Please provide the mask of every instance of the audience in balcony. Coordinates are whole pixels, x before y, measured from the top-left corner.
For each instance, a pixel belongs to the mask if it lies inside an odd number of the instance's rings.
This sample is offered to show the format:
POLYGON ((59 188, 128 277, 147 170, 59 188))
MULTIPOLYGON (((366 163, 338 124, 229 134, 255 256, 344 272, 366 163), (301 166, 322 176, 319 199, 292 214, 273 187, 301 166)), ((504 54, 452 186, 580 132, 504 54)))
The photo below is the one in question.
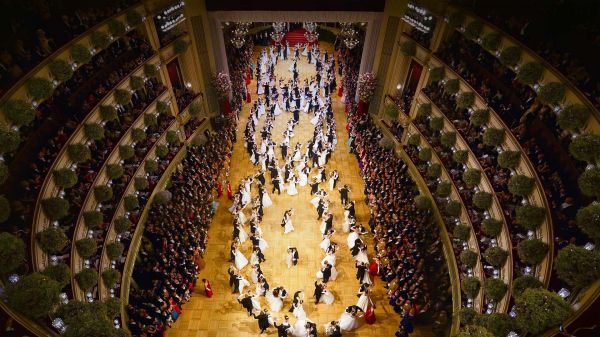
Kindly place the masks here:
POLYGON ((184 110, 193 100, 195 98, 199 95, 198 94, 191 90, 185 87, 177 86, 174 85, 173 88, 175 95, 176 101, 180 112, 184 110))
POLYGON ((196 284, 201 257, 204 253, 208 238, 207 231, 214 212, 213 206, 214 190, 217 184, 220 170, 225 160, 231 153, 231 140, 235 131, 232 127, 228 127, 219 134, 209 134, 207 143, 203 146, 190 148, 187 156, 182 162, 182 169, 172 175, 171 200, 165 204, 154 204, 150 211, 142 241, 142 248, 139 254, 141 261, 136 264, 133 277, 139 286, 137 290, 132 289, 127 310, 130 318, 128 326, 134 336, 163 336, 166 329, 178 316, 196 284))

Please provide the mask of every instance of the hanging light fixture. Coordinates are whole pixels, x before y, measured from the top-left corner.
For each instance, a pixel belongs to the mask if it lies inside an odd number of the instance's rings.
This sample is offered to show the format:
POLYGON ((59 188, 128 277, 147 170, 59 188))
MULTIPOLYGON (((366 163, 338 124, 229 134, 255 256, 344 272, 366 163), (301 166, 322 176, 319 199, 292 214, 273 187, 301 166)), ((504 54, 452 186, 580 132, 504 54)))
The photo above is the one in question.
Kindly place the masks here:
POLYGON ((359 42, 356 31, 354 29, 350 29, 348 32, 346 37, 344 37, 343 41, 348 48, 351 49, 352 49, 357 46, 359 42))
POLYGON ((304 22, 303 25, 305 29, 306 30, 311 33, 314 33, 316 31, 317 25, 315 22, 304 22))
POLYGON ((231 32, 232 33, 231 42, 235 47, 239 49, 240 48, 244 45, 245 41, 245 37, 248 32, 249 28, 251 24, 250 22, 237 22, 231 32))
POLYGON ((306 31, 304 34, 305 37, 309 43, 313 43, 314 42, 318 39, 319 35, 317 32, 312 32, 306 31))
POLYGON ((240 36, 234 35, 231 39, 231 43, 238 49, 242 47, 244 45, 245 41, 245 40, 244 36, 240 36))
POLYGON ((271 33, 271 38, 275 41, 273 42, 280 43, 282 41, 285 36, 285 33, 280 31, 281 32, 279 32, 276 31, 271 33))
POLYGON ((274 22, 273 21, 272 26, 275 32, 279 32, 280 33, 284 31, 285 31, 286 27, 286 23, 284 22, 274 22))

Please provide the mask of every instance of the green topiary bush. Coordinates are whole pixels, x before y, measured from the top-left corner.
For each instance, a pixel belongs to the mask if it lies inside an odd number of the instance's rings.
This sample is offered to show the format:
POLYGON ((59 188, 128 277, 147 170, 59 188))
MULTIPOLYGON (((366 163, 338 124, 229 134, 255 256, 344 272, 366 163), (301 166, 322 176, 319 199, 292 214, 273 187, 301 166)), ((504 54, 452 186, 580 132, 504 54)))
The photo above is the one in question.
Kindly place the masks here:
POLYGON ((476 109, 472 114, 469 119, 470 120, 470 124, 476 127, 479 127, 488 124, 488 123, 490 119, 490 113, 489 109, 476 109))
POLYGON ((499 58, 501 62, 502 63, 507 66, 512 67, 516 66, 519 62, 521 60, 522 50, 520 47, 516 46, 510 46, 508 47, 503 49, 501 53, 499 58))
POLYGON ((85 238, 78 240, 75 242, 75 246, 79 255, 82 257, 80 258, 86 259, 91 257, 96 254, 97 248, 97 244, 95 240, 91 238, 85 238))
POLYGON ((528 275, 524 275, 520 276, 513 280, 512 289, 513 296, 516 297, 520 296, 526 289, 531 288, 543 288, 543 283, 539 281, 536 277, 528 275))
POLYGON ((443 129, 444 125, 444 118, 442 117, 432 117, 429 122, 429 127, 431 131, 439 131, 443 129))
POLYGON ((455 162, 463 164, 467 162, 468 158, 468 154, 469 154, 468 150, 458 150, 453 153, 453 159, 455 162))
POLYGON ((503 298, 507 291, 508 287, 502 280, 494 278, 488 278, 485 282, 484 290, 487 298, 493 302, 498 303, 503 298))
POLYGON ((105 300, 105 305, 107 312, 108 317, 112 319, 120 315, 120 309, 121 305, 120 303, 120 299, 116 297, 110 297, 105 300))
POLYGON ((468 225, 459 224, 454 227, 453 234, 455 238, 461 241, 468 241, 470 237, 471 233, 471 227, 467 226, 468 225))
POLYGON ((125 26, 123 22, 122 22, 118 20, 114 19, 110 21, 109 20, 108 25, 109 31, 111 35, 117 38, 125 34, 126 32, 125 26))
POLYGON ((463 265, 467 268, 470 269, 475 267, 477 263, 478 258, 478 254, 475 252, 471 250, 463 250, 460 255, 460 260, 463 265))
POLYGON ((111 105, 101 105, 100 108, 100 114, 101 118, 105 121, 110 121, 117 120, 118 116, 117 111, 115 107, 111 105))
POLYGON ((515 169, 520 163, 521 155, 520 151, 515 151, 505 150, 499 154, 497 159, 498 163, 499 166, 506 169, 515 169))
POLYGON ((85 292, 97 285, 98 279, 98 274, 96 270, 91 268, 85 268, 80 271, 75 275, 75 279, 80 289, 85 292))
POLYGON ((501 145, 504 141, 505 135, 505 131, 504 129, 492 128, 487 128, 484 133, 483 136, 483 143, 488 146, 496 147, 501 145))
POLYGON ((73 171, 64 167, 63 169, 55 170, 53 173, 53 180, 56 186, 61 189, 65 189, 70 188, 76 185, 78 181, 77 174, 73 171))
POLYGON ((111 187, 107 185, 101 185, 94 187, 94 194, 95 200, 99 203, 107 202, 113 198, 113 191, 111 187))
POLYGON ((140 90, 145 87, 144 86, 145 83, 143 78, 139 76, 131 76, 130 79, 130 86, 132 90, 136 91, 140 90))
POLYGON ((134 180, 134 186, 135 190, 139 191, 142 190, 147 190, 149 187, 149 183, 147 179, 143 177, 135 177, 134 180))
POLYGON ((122 256, 124 249, 124 245, 119 242, 111 242, 113 243, 109 243, 106 247, 106 253, 107 257, 111 260, 115 260, 122 256))
POLYGON ((578 210, 576 217, 577 224, 579 228, 597 243, 600 243, 600 204, 596 203, 592 203, 587 206, 582 208, 578 210))
POLYGON ((73 74, 73 70, 69 64, 66 60, 56 59, 49 62, 48 65, 49 71, 52 76, 55 80, 59 82, 63 82, 70 79, 73 74))
POLYGON ((166 134, 166 141, 170 144, 179 144, 180 142, 179 136, 177 132, 173 130, 168 130, 166 134))
POLYGON ((34 120, 36 115, 36 111, 30 103, 20 99, 16 100, 9 100, 3 105, 2 109, 7 120, 12 124, 18 127, 30 124, 34 120))
POLYGON ((0 276, 7 276, 23 265, 26 260, 25 243, 19 238, 7 232, 2 232, 0 235, 0 276))
POLYGON ((68 201, 62 198, 58 197, 51 197, 42 200, 41 203, 42 209, 45 215, 48 219, 52 221, 59 220, 65 217, 68 213, 70 205, 68 201))
POLYGON ((461 12, 456 11, 448 16, 448 26, 453 29, 455 29, 464 25, 466 18, 465 14, 461 12))
POLYGON ((482 231, 488 236, 492 237, 496 237, 501 233, 503 225, 503 221, 492 218, 488 218, 483 220, 482 225, 482 231))
POLYGON ((131 221, 127 218, 122 216, 115 219, 114 225, 114 229, 117 234, 121 234, 129 230, 129 229, 132 225, 131 221))
POLYGON ((571 314, 572 310, 568 303, 555 293, 539 288, 531 288, 525 290, 520 296, 516 297, 515 303, 516 319, 518 325, 522 331, 534 335, 539 335, 551 328, 555 328, 562 324, 571 314))
POLYGON ((168 112, 169 110, 169 106, 166 102, 160 101, 159 100, 156 104, 156 111, 160 114, 164 114, 168 112))
POLYGON ((486 34, 483 38, 481 44, 483 48, 491 52, 494 52, 498 50, 500 46, 501 41, 501 37, 500 33, 494 31, 486 34))
MULTIPOLYGON (((469 325, 461 329, 455 337, 494 337, 494 335, 484 327, 480 325, 469 325)), ((482 315, 480 315, 475 318, 474 324, 482 324, 477 322, 486 318, 482 315)))
POLYGON ((157 66, 153 64, 147 63, 144 66, 144 75, 148 78, 157 78, 159 74, 159 72, 157 66))
POLYGON ((79 43, 74 45, 71 48, 71 56, 74 62, 79 66, 86 64, 91 61, 92 57, 92 55, 89 49, 89 48, 82 44, 79 43))
POLYGON ((431 69, 429 73, 429 79, 430 83, 437 82, 444 78, 445 76, 445 70, 443 66, 439 66, 441 67, 436 67, 431 69))
POLYGON ((424 104, 420 104, 417 110, 417 118, 423 119, 431 115, 432 108, 431 104, 427 103, 422 103, 424 104))
POLYGON ((136 196, 134 195, 126 195, 123 199, 124 210, 129 212, 134 210, 138 208, 139 206, 139 202, 136 196))
POLYGON ((422 210, 427 210, 431 209, 432 205, 432 202, 430 198, 426 196, 422 195, 418 195, 420 196, 416 196, 414 200, 416 208, 422 210))
POLYGON ((420 144, 421 138, 419 134, 416 133, 411 135, 408 138, 408 145, 413 146, 419 146, 420 144))
POLYGON ((9 217, 11 212, 10 205, 9 201, 7 200, 5 196, 1 195, 0 196, 0 223, 2 223, 6 221, 9 217))
POLYGON ((119 155, 121 159, 126 160, 133 158, 135 155, 135 151, 131 145, 120 145, 119 148, 119 155))
POLYGON ((528 230, 536 231, 545 219, 545 212, 544 208, 528 204, 516 207, 516 220, 519 225, 528 230))
POLYGON ((473 205, 478 208, 482 210, 486 210, 490 208, 492 204, 492 194, 487 192, 481 191, 475 193, 472 198, 473 205))
POLYGON ((179 39, 174 42, 173 47, 176 54, 182 54, 186 52, 189 46, 189 44, 185 41, 183 39, 179 39))
MULTIPOLYGON (((189 114, 193 117, 198 117, 202 109, 200 103, 196 101, 190 104, 188 108, 189 114)), ((398 113, 397 109, 396 108, 396 118, 398 113)))
POLYGON ((94 141, 101 140, 103 139, 105 135, 104 133, 104 129, 100 124, 96 123, 88 123, 84 124, 84 133, 87 138, 94 141))
POLYGON ((70 160, 76 163, 81 163, 89 161, 91 158, 91 152, 88 146, 84 144, 69 144, 67 148, 67 154, 70 160))
POLYGON ((578 185, 580 189, 583 194, 588 196, 597 198, 600 197, 600 169, 595 167, 590 169, 586 169, 578 178, 578 185))
POLYGON ((570 244, 558 252, 554 261, 554 267, 557 272, 559 278, 571 286, 577 289, 583 289, 593 283, 600 278, 600 253, 570 244))
POLYGON ((102 272, 102 278, 106 287, 109 288, 113 288, 116 284, 120 282, 121 276, 120 272, 118 270, 110 268, 102 272))
POLYGON ((61 262, 54 265, 52 264, 48 265, 42 272, 42 274, 58 282, 61 287, 62 288, 71 282, 71 268, 66 264, 61 262))
POLYGON ((146 173, 152 174, 157 172, 158 170, 158 164, 155 160, 151 159, 149 159, 145 161, 144 168, 146 173))
POLYGON ((427 176, 433 178, 439 178, 441 175, 442 169, 441 164, 437 163, 434 163, 430 165, 427 170, 427 176))
POLYGON ((134 27, 139 26, 142 22, 142 16, 138 11, 134 10, 129 10, 126 14, 126 19, 129 26, 134 27))
POLYGON ((118 164, 108 164, 107 166, 106 173, 109 179, 112 180, 118 179, 122 177, 124 173, 124 170, 122 166, 118 164))
POLYGON ((575 159, 593 164, 597 161, 600 156, 600 136, 595 134, 583 134, 578 136, 570 143, 569 148, 569 152, 575 159))
POLYGON ((440 137, 440 141, 441 145, 447 149, 450 148, 455 145, 456 141, 456 132, 452 131, 448 131, 450 132, 444 132, 440 137))
POLYGON ((476 298, 479 292, 481 285, 481 284, 480 280, 475 277, 464 277, 461 283, 462 287, 462 291, 467 295, 467 297, 472 299, 476 298))
POLYGON ((537 96, 541 103, 548 105, 555 105, 559 103, 564 99, 566 92, 566 88, 563 83, 555 82, 550 82, 540 87, 539 91, 537 96))
POLYGON ((459 312, 460 322, 461 325, 469 325, 473 323, 475 319, 479 314, 475 309, 468 307, 462 307, 459 312))
POLYGON ((496 337, 506 337, 510 331, 514 331, 516 328, 516 321, 511 317, 507 314, 501 313, 493 313, 486 316, 485 322, 485 326, 489 332, 490 332, 496 337))
POLYGON ((129 90, 121 89, 116 89, 114 92, 114 98, 117 103, 118 104, 124 106, 129 104, 132 96, 129 90))
POLYGON ((156 127, 158 124, 157 115, 148 113, 144 115, 144 124, 149 127, 156 127))
POLYGON ((46 317, 60 301, 59 294, 62 287, 58 282, 43 274, 36 272, 25 276, 18 282, 14 284, 8 283, 5 290, 6 296, 9 306, 13 309, 30 318, 38 320, 46 317))
POLYGON ((509 254, 508 252, 497 246, 495 247, 491 247, 487 249, 484 253, 484 257, 487 262, 492 266, 498 268, 502 268, 506 262, 507 259, 509 254))
POLYGON ((581 104, 572 104, 565 107, 559 114, 557 120, 558 124, 562 129, 570 131, 578 131, 584 128, 586 125, 591 113, 588 108, 581 104))
POLYGON ((480 20, 472 20, 465 28, 464 35, 469 39, 473 40, 477 40, 480 36, 483 30, 483 22, 480 20))
POLYGON ((21 141, 20 136, 18 132, 12 129, 6 129, 0 126, 0 155, 13 152, 17 150, 19 146, 21 141))
POLYGON ((155 149, 155 153, 158 158, 162 158, 166 156, 169 152, 169 148, 167 146, 163 144, 158 144, 155 149))
POLYGON ((42 250, 47 253, 50 254, 60 253, 65 247, 67 245, 68 239, 63 230, 53 227, 49 227, 41 231, 36 234, 36 240, 42 250))
POLYGON ((509 192, 515 195, 525 197, 529 196, 533 190, 535 186, 535 179, 524 175, 517 174, 512 176, 509 180, 508 184, 508 188, 509 192))
POLYGON ((448 181, 443 181, 438 184, 438 185, 436 189, 436 193, 439 197, 444 198, 448 197, 451 193, 452 189, 452 183, 448 181))
POLYGON ((33 77, 28 80, 26 84, 28 92, 31 98, 39 103, 53 95, 54 89, 52 82, 44 78, 37 77, 33 77))
POLYGON ((463 180, 467 185, 471 186, 475 186, 479 184, 481 180, 481 171, 477 169, 471 168, 469 168, 463 172, 463 180))
POLYGON ((104 221, 102 212, 94 210, 90 210, 92 211, 87 211, 83 212, 83 216, 84 222, 87 228, 90 229, 94 230, 100 228, 104 221))
POLYGON ((537 83, 542 77, 544 71, 544 67, 540 63, 534 62, 529 62, 520 67, 517 74, 517 79, 525 84, 529 85, 533 85, 537 83))
POLYGON ((529 265, 537 265, 543 261, 547 254, 549 245, 539 239, 532 239, 530 240, 524 240, 519 243, 517 247, 518 254, 522 262, 529 265))
POLYGON ((408 57, 415 56, 416 54, 416 44, 417 43, 412 40, 406 40, 400 44, 400 49, 401 53, 408 57))
POLYGON ((431 160, 432 154, 431 148, 422 148, 418 154, 418 158, 422 161, 427 161, 431 160))
POLYGON ((460 88, 460 83, 458 79, 448 79, 444 85, 444 93, 447 95, 453 95, 458 93, 460 88))
POLYGON ((462 206, 460 202, 454 200, 450 200, 447 204, 445 208, 445 213, 449 216, 454 217, 458 217, 461 215, 462 211, 462 206))
POLYGON ((471 92, 464 92, 459 95, 458 96, 456 100, 456 105, 457 109, 466 109, 470 107, 474 104, 475 100, 475 93, 471 92))
POLYGON ((95 48, 100 50, 104 49, 110 45, 110 39, 107 33, 106 33, 102 31, 93 31, 91 35, 91 40, 92 44, 95 48))
POLYGON ((143 141, 145 138, 146 140, 146 134, 144 130, 140 128, 133 128, 131 131, 131 137, 133 141, 138 142, 143 141))

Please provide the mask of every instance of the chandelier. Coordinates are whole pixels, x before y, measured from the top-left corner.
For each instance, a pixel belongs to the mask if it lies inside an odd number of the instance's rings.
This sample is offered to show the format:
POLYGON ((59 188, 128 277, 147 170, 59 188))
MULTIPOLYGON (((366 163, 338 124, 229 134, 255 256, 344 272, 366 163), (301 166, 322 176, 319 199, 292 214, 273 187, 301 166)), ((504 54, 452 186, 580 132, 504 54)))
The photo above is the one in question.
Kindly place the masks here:
POLYGON ((308 31, 308 32, 313 33, 316 31, 317 25, 315 22, 307 22, 303 23, 304 28, 308 31))
POLYGON ((348 22, 343 22, 341 23, 340 24, 340 33, 339 35, 343 38, 350 36, 354 34, 354 31, 352 27, 352 23, 348 22))
POLYGON ((350 26, 342 30, 342 38, 345 45, 350 49, 352 49, 358 45, 359 41, 359 40, 357 36, 357 32, 350 26))
POLYGON ((286 23, 284 22, 274 22, 273 21, 272 26, 275 32, 279 33, 283 32, 286 28, 286 23))
POLYGON ((231 42, 235 47, 239 49, 240 48, 244 45, 245 41, 245 37, 248 32, 251 25, 251 23, 249 22, 237 22, 231 32, 232 33, 231 42))
POLYGON ((281 31, 277 32, 278 31, 275 31, 271 33, 271 38, 275 41, 273 42, 279 43, 282 41, 285 36, 285 33, 281 31))
POLYGON ((245 40, 244 36, 241 36, 235 35, 231 37, 231 43, 238 49, 239 49, 244 45, 245 41, 245 40))
POLYGON ((319 35, 317 32, 312 32, 306 31, 304 34, 305 37, 309 43, 313 43, 314 42, 318 39, 319 35))

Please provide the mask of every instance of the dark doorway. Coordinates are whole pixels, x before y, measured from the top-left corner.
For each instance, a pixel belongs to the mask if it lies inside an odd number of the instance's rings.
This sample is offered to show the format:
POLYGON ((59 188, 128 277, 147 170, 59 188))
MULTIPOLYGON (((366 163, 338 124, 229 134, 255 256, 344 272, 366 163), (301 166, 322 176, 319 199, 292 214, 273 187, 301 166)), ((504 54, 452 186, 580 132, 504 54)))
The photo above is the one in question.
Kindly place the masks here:
POLYGON ((169 76, 170 81, 173 87, 181 89, 182 87, 183 89, 183 79, 182 79, 180 67, 179 63, 178 58, 175 58, 175 59, 167 64, 167 69, 169 76))
POLYGON ((414 94, 420 79, 422 73, 423 67, 421 64, 413 60, 411 60, 407 77, 404 85, 405 89, 405 93, 409 93, 412 95, 414 94))

